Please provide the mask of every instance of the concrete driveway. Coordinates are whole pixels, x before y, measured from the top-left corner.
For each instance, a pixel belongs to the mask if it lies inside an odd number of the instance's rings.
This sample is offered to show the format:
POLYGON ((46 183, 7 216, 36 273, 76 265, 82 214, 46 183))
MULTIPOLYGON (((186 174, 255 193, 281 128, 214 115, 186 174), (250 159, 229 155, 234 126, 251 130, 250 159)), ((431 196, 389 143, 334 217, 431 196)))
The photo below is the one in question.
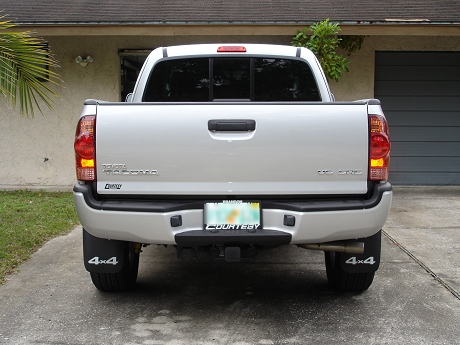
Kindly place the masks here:
POLYGON ((332 344, 460 344, 460 188, 395 188, 395 196, 390 217, 384 229, 382 263, 371 288, 362 294, 336 294, 327 285, 322 253, 289 246, 265 252, 252 261, 233 264, 219 263, 177 262, 174 249, 155 246, 147 247, 142 253, 138 287, 134 292, 119 294, 101 293, 93 287, 82 263, 81 228, 77 228, 67 236, 54 239, 41 249, 0 287, 0 344, 79 344, 167 345, 332 344))

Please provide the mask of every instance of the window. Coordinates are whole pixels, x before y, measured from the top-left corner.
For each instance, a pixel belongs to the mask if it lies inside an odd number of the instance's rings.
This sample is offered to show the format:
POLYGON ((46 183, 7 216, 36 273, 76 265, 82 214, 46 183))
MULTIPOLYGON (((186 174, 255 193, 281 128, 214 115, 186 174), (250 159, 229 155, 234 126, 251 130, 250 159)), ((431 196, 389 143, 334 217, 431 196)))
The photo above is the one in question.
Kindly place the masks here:
POLYGON ((213 59, 213 100, 226 99, 250 100, 250 59, 213 59))
POLYGON ((121 67, 121 89, 120 100, 123 101, 125 100, 128 94, 133 92, 137 78, 142 67, 147 57, 152 49, 138 49, 134 50, 130 49, 120 49, 119 52, 121 67))
POLYGON ((255 74, 254 78, 255 84, 254 101, 320 101, 319 92, 312 72, 308 64, 299 60, 277 59, 255 59, 254 68, 255 74))
POLYGON ((281 101, 321 101, 316 82, 309 65, 302 60, 273 58, 188 58, 164 60, 157 63, 152 72, 143 98, 144 102, 203 102, 225 100, 272 102, 281 101))
POLYGON ((147 102, 201 102, 209 100, 209 59, 203 58, 197 58, 195 59, 169 60, 162 61, 156 64, 151 74, 143 100, 147 102))

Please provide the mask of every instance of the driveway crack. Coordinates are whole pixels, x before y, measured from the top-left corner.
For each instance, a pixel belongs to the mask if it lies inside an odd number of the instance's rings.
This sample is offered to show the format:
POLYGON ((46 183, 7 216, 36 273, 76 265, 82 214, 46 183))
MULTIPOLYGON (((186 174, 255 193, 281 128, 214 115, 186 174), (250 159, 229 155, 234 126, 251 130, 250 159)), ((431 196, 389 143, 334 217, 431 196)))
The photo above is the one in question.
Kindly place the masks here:
POLYGON ((386 237, 403 251, 412 259, 418 264, 429 274, 439 283, 445 288, 453 295, 459 300, 460 300, 460 294, 434 272, 420 260, 406 248, 402 245, 386 232, 383 229, 382 232, 386 237))

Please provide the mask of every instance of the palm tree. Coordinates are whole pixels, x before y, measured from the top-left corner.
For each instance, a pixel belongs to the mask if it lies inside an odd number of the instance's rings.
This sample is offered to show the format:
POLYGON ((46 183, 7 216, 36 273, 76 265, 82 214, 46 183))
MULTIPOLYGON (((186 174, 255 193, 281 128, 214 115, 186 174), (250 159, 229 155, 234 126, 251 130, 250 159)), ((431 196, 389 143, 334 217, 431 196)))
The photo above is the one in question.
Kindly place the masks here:
POLYGON ((50 53, 46 44, 40 39, 32 36, 32 33, 28 31, 16 32, 17 31, 8 30, 17 26, 10 21, 0 17, 0 94, 4 96, 8 103, 15 108, 19 102, 19 107, 20 113, 27 116, 34 116, 34 105, 38 108, 41 113, 43 113, 40 107, 40 100, 49 108, 52 108, 53 98, 58 95, 50 88, 50 84, 59 85, 59 75, 49 68, 59 67, 55 58, 50 53))

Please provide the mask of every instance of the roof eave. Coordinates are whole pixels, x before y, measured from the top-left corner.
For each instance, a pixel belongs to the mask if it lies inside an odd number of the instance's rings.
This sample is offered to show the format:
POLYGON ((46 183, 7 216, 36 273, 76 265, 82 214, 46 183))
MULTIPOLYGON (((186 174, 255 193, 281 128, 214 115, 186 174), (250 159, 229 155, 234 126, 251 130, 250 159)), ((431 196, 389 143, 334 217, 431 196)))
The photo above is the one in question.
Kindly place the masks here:
MULTIPOLYGON (((190 35, 214 36, 229 35, 273 35, 277 36, 284 35, 293 35, 299 30, 312 24, 312 22, 305 21, 287 22, 289 21, 265 22, 211 22, 206 22, 83 22, 65 22, 19 23, 21 28, 33 31, 42 36, 73 36, 112 35, 135 36, 167 36, 190 35)), ((460 22, 406 21, 375 21, 369 22, 355 21, 338 22, 341 28, 341 34, 350 35, 412 35, 431 36, 435 35, 446 36, 460 36, 460 22)))

